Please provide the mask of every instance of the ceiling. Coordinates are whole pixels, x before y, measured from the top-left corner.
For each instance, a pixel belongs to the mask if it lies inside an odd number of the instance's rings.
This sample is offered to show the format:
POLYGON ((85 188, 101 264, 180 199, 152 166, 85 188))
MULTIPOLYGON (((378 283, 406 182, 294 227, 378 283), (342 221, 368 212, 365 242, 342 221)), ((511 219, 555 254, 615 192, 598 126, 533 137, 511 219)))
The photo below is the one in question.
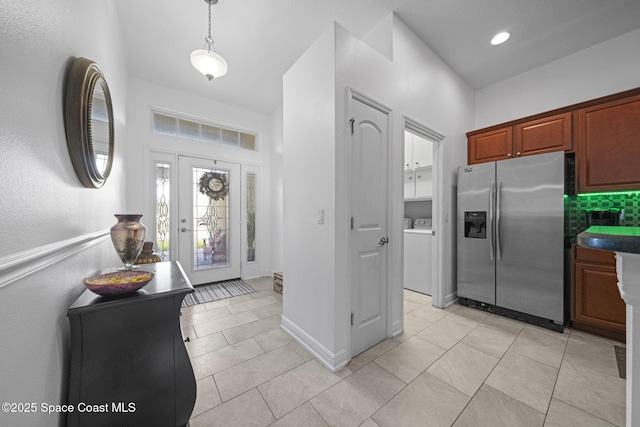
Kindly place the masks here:
POLYGON ((392 12, 416 32, 420 38, 474 89, 479 89, 628 32, 640 27, 640 1, 636 0, 221 0, 212 7, 212 36, 215 41, 215 50, 229 62, 229 74, 210 82, 192 67, 189 58, 191 51, 203 48, 207 29, 207 4, 205 0, 115 0, 122 31, 129 75, 200 96, 268 115, 282 104, 282 76, 334 20, 360 38, 392 12), (513 36, 503 45, 491 46, 488 41, 498 31, 510 31, 513 36))

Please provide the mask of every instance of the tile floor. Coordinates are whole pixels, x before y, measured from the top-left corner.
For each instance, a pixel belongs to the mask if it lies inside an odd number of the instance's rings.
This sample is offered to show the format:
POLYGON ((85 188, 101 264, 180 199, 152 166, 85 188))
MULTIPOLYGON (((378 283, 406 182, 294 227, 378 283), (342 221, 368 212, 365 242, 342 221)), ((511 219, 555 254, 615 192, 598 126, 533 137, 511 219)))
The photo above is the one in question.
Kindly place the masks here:
POLYGON ((613 342, 571 330, 561 334, 456 304, 444 310, 431 307, 431 297, 405 290, 405 331, 401 336, 386 340, 354 358, 347 367, 333 375, 279 328, 283 297, 272 291, 272 278, 247 280, 256 293, 183 309, 182 327, 191 341, 187 344, 198 386, 197 400, 190 423, 191 427, 208 426, 361 426, 365 427, 410 426, 580 426, 625 426, 625 380, 619 377, 613 342))

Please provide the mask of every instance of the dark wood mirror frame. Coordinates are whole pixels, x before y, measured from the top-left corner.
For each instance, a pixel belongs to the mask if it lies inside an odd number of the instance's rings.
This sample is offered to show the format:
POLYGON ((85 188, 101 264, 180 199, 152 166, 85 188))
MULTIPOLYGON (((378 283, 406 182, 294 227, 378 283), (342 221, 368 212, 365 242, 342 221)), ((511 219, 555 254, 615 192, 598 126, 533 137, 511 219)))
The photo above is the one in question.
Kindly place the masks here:
POLYGON ((104 184, 111 171, 114 154, 114 124, 111 97, 104 75, 96 63, 85 58, 77 58, 73 63, 68 77, 65 110, 65 129, 70 157, 76 174, 83 185, 88 188, 99 188, 104 184), (104 98, 104 103, 106 107, 106 138, 107 152, 102 154, 106 159, 103 167, 98 166, 95 147, 96 143, 92 121, 92 108, 96 85, 100 85, 104 98))

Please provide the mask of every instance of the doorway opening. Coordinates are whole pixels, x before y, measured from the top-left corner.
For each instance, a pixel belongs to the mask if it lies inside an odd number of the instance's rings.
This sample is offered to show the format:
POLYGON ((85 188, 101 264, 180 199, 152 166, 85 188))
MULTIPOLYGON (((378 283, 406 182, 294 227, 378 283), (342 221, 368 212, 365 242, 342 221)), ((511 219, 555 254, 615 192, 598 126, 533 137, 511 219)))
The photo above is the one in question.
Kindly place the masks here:
POLYGON ((432 305, 439 307, 445 307, 442 274, 445 268, 440 264, 444 261, 440 255, 444 248, 444 222, 442 211, 442 182, 441 175, 442 167, 441 144, 444 140, 444 136, 410 118, 403 116, 404 183, 403 226, 404 231, 403 270, 404 288, 432 296, 432 305))

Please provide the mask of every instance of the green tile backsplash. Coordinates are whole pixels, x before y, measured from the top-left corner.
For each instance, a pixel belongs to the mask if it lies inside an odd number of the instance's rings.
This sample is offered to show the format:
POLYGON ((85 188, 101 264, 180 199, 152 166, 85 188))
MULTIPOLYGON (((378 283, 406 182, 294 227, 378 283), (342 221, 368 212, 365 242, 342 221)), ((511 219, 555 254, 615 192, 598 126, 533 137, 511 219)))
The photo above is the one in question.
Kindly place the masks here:
POLYGON ((587 228, 587 219, 585 213, 586 209, 602 209, 613 208, 624 209, 624 220, 620 221, 619 225, 636 226, 640 226, 640 193, 598 194, 577 196, 575 190, 575 158, 571 155, 567 155, 566 160, 566 191, 568 195, 564 199, 564 220, 565 240, 568 248, 571 243, 576 241, 577 236, 587 228))
POLYGON ((608 194, 598 194, 577 196, 575 192, 575 158, 571 155, 567 155, 566 160, 566 191, 568 195, 564 197, 565 209, 565 239, 568 248, 571 242, 575 242, 578 234, 587 228, 585 210, 591 208, 613 208, 624 209, 624 220, 620 221, 619 225, 624 226, 640 226, 640 192, 632 193, 608 194))
POLYGON ((630 226, 640 226, 640 196, 638 193, 628 194, 595 195, 581 196, 573 195, 565 197, 565 232, 571 242, 575 241, 577 234, 587 229, 585 210, 589 208, 615 208, 624 209, 624 220, 620 221, 619 225, 630 226))

